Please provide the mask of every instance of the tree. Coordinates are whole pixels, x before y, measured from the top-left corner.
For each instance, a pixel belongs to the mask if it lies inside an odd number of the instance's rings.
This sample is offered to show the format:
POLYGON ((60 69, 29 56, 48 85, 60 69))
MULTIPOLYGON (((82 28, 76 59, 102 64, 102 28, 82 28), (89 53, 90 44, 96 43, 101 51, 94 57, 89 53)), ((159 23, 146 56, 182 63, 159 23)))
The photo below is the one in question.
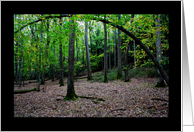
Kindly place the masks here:
MULTIPOLYGON (((121 36, 121 32, 122 31, 118 30, 118 70, 117 79, 121 79, 122 75, 122 57, 121 44, 121 38, 120 34, 121 36)), ((118 17, 118 19, 121 19, 121 14, 119 14, 118 17)))
MULTIPOLYGON (((59 39, 60 41, 59 47, 60 51, 59 49, 60 59, 59 58, 60 62, 60 81, 59 79, 60 86, 64 86, 63 77, 63 67, 62 54, 62 41, 61 43, 62 39, 62 37, 61 35, 59 39)), ((62 27, 62 18, 60 18, 60 24, 61 26, 62 27)), ((61 29, 62 32, 62 28, 61 27, 61 29)), ((71 35, 70 38, 71 40, 71 35)), ((74 53, 74 52, 73 51, 73 53, 74 53)))
POLYGON ((124 67, 125 71, 125 82, 129 82, 128 71, 128 50, 130 46, 128 46, 130 45, 126 46, 125 59, 125 69, 124 67))
POLYGON ((108 31, 108 38, 109 42, 108 40, 109 44, 109 69, 111 73, 111 50, 110 37, 110 33, 108 31))
POLYGON ((70 20, 71 24, 70 29, 69 46, 69 50, 68 65, 69 63, 68 70, 68 74, 67 89, 67 94, 64 99, 64 101, 69 100, 77 100, 75 99, 79 97, 75 94, 74 85, 74 51, 75 35, 75 26, 72 24, 74 24, 74 20, 70 20))
MULTIPOLYGON (((17 56, 18 52, 18 41, 16 41, 16 48, 17 46, 15 53, 15 64, 16 68, 15 66, 16 70, 16 83, 18 83, 18 54, 17 56)), ((16 22, 16 15, 14 15, 15 20, 16 22)))
POLYGON ((133 40, 134 52, 134 68, 136 68, 136 55, 135 50, 136 52, 135 47, 135 40, 133 40))
POLYGON ((116 67, 116 55, 117 51, 116 46, 116 30, 115 28, 114 35, 114 67, 116 67))
MULTIPOLYGON (((157 13, 156 19, 157 20, 155 20, 157 24, 156 25, 157 30, 156 35, 157 36, 156 39, 156 48, 157 52, 156 57, 158 62, 161 64, 162 60, 162 48, 161 44, 160 31, 160 21, 158 17, 159 16, 157 13)), ((163 79, 160 74, 158 70, 157 71, 159 75, 158 78, 158 83, 157 81, 156 87, 162 87, 166 86, 163 79)))
POLYGON ((88 80, 92 80, 91 72, 90 59, 89 53, 88 40, 88 22, 85 22, 85 39, 86 53, 87 62, 88 76, 88 80))
MULTIPOLYGON (((108 70, 107 65, 107 36, 106 23, 104 23, 104 35, 105 33, 104 42, 104 82, 107 83, 108 82, 107 75, 107 68, 108 70)), ((104 15, 104 19, 106 19, 106 15, 104 15)))

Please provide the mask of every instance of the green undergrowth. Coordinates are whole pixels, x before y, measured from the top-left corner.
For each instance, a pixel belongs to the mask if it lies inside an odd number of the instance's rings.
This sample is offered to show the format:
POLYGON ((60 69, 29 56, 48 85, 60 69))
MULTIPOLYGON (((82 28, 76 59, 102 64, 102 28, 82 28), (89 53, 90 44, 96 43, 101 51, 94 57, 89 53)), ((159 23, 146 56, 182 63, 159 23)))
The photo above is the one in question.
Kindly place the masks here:
MULTIPOLYGON (((154 67, 150 68, 143 68, 145 67, 141 68, 140 67, 133 69, 129 69, 128 72, 129 79, 132 78, 137 77, 141 77, 145 76, 153 78, 151 77, 157 77, 157 72, 154 67)), ((109 70, 107 74, 108 81, 117 80, 117 76, 118 70, 116 67, 115 69, 111 69, 111 71, 109 70)), ((93 80, 90 81, 92 82, 103 82, 104 80, 104 73, 102 72, 96 72, 93 76, 93 80)), ((124 82, 125 77, 125 73, 126 72, 122 71, 122 76, 121 80, 123 80, 124 82)))

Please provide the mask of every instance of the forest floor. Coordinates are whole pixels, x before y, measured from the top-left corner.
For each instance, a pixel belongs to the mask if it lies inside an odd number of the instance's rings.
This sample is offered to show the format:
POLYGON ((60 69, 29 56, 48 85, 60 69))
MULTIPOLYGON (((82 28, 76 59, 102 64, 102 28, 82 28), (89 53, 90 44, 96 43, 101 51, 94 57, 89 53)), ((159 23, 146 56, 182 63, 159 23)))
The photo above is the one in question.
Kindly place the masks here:
MULTIPOLYGON (((157 84, 157 78, 138 77, 134 78, 130 78, 131 82, 124 82, 120 80, 109 81, 108 83, 95 82, 87 81, 87 78, 74 80, 75 91, 78 96, 82 96, 102 98, 106 101, 101 101, 96 99, 86 98, 78 98, 77 101, 63 101, 63 94, 65 97, 67 90, 67 78, 64 79, 65 86, 59 87, 59 80, 51 81, 53 80, 48 80, 45 85, 40 85, 40 92, 33 91, 25 93, 19 94, 14 94, 14 117, 168 117, 168 111, 169 87, 163 88, 157 88, 153 86, 157 84), (47 86, 45 93, 42 88, 46 86, 47 86)), ((20 87, 14 87, 14 90, 30 89, 36 87, 36 83, 28 83, 30 84, 20 87)), ((29 80, 25 82, 26 84, 29 80)))

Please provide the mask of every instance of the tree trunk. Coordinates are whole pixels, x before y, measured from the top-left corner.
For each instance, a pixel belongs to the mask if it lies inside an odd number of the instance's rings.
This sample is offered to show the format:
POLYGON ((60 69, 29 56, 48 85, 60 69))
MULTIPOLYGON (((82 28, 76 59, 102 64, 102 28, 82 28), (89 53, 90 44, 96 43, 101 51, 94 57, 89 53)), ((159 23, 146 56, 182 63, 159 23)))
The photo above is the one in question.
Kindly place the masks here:
POLYGON ((136 59, 135 46, 135 40, 133 40, 134 50, 134 68, 136 68, 136 59))
POLYGON ((79 51, 78 42, 78 38, 76 38, 76 47, 77 53, 77 57, 76 61, 78 62, 78 57, 79 51))
MULTIPOLYGON (((121 32, 122 31, 118 30, 118 70, 117 79, 121 79, 122 75, 122 52, 120 46, 121 48, 121 38, 120 34, 121 36, 121 32)), ((119 14, 118 19, 122 18, 121 17, 121 14, 119 14)))
MULTIPOLYGON (((53 63, 52 68, 52 81, 54 81, 55 73, 55 67, 53 63)), ((53 53, 54 51, 54 59, 55 57, 55 45, 53 43, 54 49, 53 53)), ((55 43, 55 42, 56 41, 52 42, 55 43)))
POLYGON ((129 82, 128 73, 128 52, 129 44, 126 48, 125 59, 125 82, 129 82))
MULTIPOLYGON (((40 49, 39 53, 40 51, 39 56, 39 65, 38 78, 38 83, 37 88, 36 86, 38 93, 40 90, 40 84, 41 84, 42 80, 43 80, 45 79, 41 79, 41 82, 40 82, 41 68, 41 55, 42 49, 41 48, 43 41, 43 33, 42 28, 43 30, 43 25, 41 22, 41 42, 39 46, 40 46, 39 49, 40 49)), ((44 85, 44 81, 43 82, 44 85)), ((42 77, 42 76, 41 75, 41 77, 42 77)))
MULTIPOLYGON (((84 66, 84 48, 82 46, 82 62, 84 66)), ((82 38, 82 42, 84 42, 84 38, 82 38)))
MULTIPOLYGON (((63 67, 62 54, 62 44, 61 35, 60 38, 60 42, 59 47, 60 51, 59 49, 60 59, 60 81, 59 79, 60 86, 64 86, 63 77, 63 67)), ((62 18, 60 18, 60 24, 62 27, 62 18)), ((61 30, 62 30, 62 29, 61 28, 61 30)), ((73 53, 74 53, 74 52, 73 51, 73 53)))
POLYGON ((116 50, 117 52, 116 45, 116 30, 115 28, 114 35, 114 69, 116 66, 116 50))
POLYGON ((89 29, 90 42, 91 47, 91 51, 90 51, 92 55, 92 41, 91 28, 91 21, 89 21, 90 28, 89 29))
MULTIPOLYGON (((158 31, 156 33, 156 48, 157 52, 156 56, 157 60, 159 63, 160 64, 161 64, 162 58, 162 48, 161 44, 160 31, 160 20, 158 18, 158 13, 156 19, 157 20, 155 20, 157 24, 156 23, 156 28, 158 31)), ((160 74, 159 70, 157 70, 158 74, 159 74, 158 79, 158 83, 157 81, 156 87, 165 87, 166 86, 163 79, 160 74)))
MULTIPOLYGON (((16 83, 18 83, 18 54, 17 56, 18 50, 18 41, 16 41, 16 46, 17 46, 15 54, 15 64, 16 68, 15 66, 16 70, 16 83)), ((16 18, 16 15, 14 15, 14 18, 16 18)))
MULTIPOLYGON (((111 73, 111 45, 109 45, 109 69, 111 73)), ((110 34, 108 32, 108 42, 110 42, 110 34)))
POLYGON ((15 59, 16 71, 16 83, 18 83, 18 54, 17 56, 18 50, 18 42, 16 42, 16 46, 17 46, 15 55, 15 59))
MULTIPOLYGON (((21 89, 22 77, 22 72, 21 74, 22 70, 21 72, 22 68, 22 55, 20 56, 19 65, 19 79, 20 85, 19 86, 21 89)), ((21 45, 20 43, 20 47, 21 49, 21 45)))
POLYGON ((90 61, 89 53, 88 40, 88 22, 85 22, 85 42, 86 50, 87 64, 88 76, 88 80, 92 80, 91 72, 90 61))
MULTIPOLYGON (((70 28, 69 46, 69 55, 68 62, 69 66, 68 69, 68 74, 67 89, 67 94, 64 99, 64 101, 69 100, 77 100, 75 99, 79 97, 75 94, 74 85, 74 51, 75 35, 75 26, 73 25, 71 25, 70 28)), ((74 24, 74 21, 72 20, 69 21, 73 24, 74 24)))
MULTIPOLYGON (((107 75, 107 68, 108 70, 107 65, 107 36, 106 23, 104 23, 104 32, 105 36, 104 41, 104 83, 107 83, 108 82, 107 75)), ((106 15, 105 14, 104 19, 106 19, 106 15)))
MULTIPOLYGON (((52 68, 52 81, 54 81, 55 73, 55 65, 53 63, 52 68)), ((55 44, 56 40, 54 40, 53 45, 54 49, 53 54, 54 52, 54 58, 55 58, 55 44)), ((57 21, 55 19, 54 22, 55 20, 55 25, 57 25, 57 21)), ((54 60, 55 60, 55 59, 54 59, 54 60)))

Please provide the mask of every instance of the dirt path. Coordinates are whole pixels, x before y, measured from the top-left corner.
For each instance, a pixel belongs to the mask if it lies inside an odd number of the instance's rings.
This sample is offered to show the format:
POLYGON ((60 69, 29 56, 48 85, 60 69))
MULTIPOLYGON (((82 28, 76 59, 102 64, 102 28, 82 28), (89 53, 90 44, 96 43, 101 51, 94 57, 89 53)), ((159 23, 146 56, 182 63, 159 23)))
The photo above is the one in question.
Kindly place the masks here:
MULTIPOLYGON (((38 92, 34 91, 22 94, 14 94, 14 117, 167 117, 168 115, 168 97, 168 88, 152 88, 157 82, 157 78, 132 78, 131 82, 115 81, 110 81, 106 83, 93 82, 87 81, 87 78, 83 79, 79 79, 74 82, 75 91, 78 96, 86 96, 93 97, 102 98, 106 101, 101 101, 93 99, 79 98, 78 97, 78 101, 63 101, 63 97, 60 95, 66 95, 67 87, 67 78, 65 78, 64 81, 65 86, 59 87, 59 80, 54 81, 50 80, 46 81, 47 88, 45 92, 42 91, 38 92)), ((27 89, 36 87, 35 83, 31 83, 27 85, 21 89, 27 89)), ((14 90, 17 90, 21 88, 15 87, 14 90)), ((42 84, 40 88, 44 87, 42 84)))

